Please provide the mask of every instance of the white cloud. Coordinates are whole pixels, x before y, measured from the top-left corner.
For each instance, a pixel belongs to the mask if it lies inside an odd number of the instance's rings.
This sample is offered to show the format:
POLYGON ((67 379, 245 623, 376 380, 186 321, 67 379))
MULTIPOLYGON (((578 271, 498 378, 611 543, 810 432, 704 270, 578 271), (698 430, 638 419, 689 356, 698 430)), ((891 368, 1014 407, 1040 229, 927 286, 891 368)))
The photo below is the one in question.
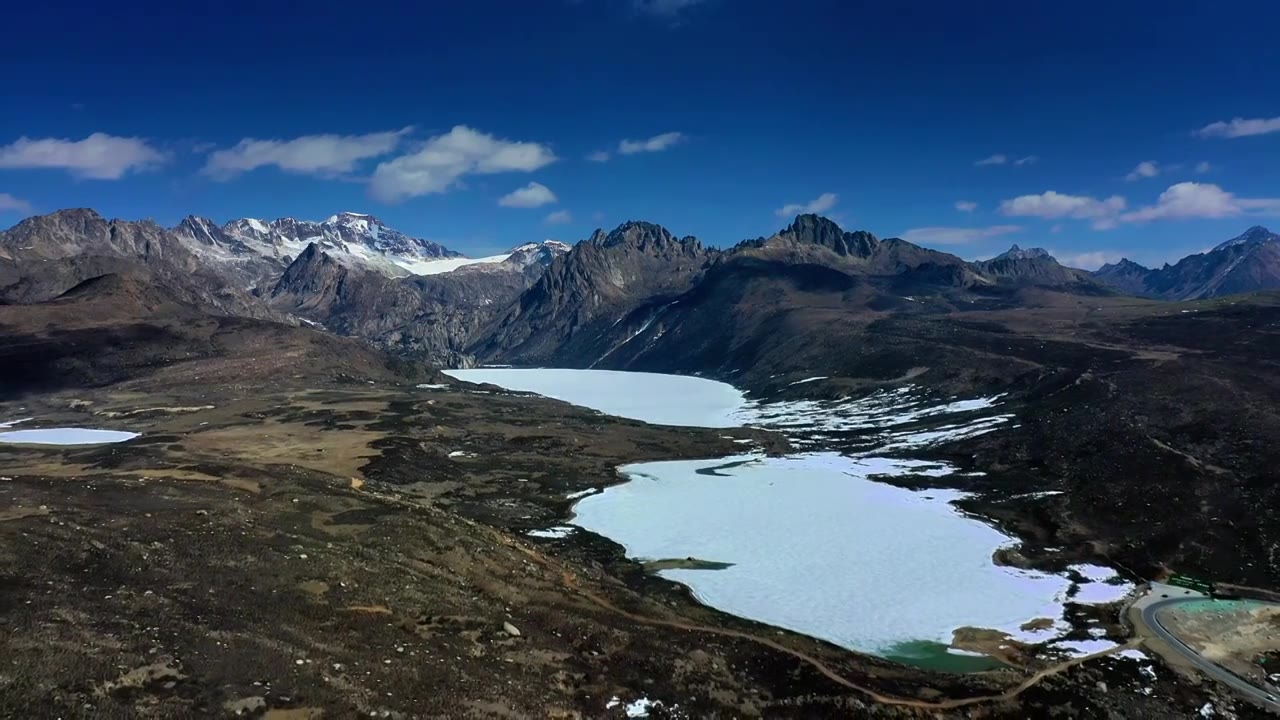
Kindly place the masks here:
POLYGON ((1092 220, 1095 229, 1107 229, 1116 226, 1116 216, 1126 208, 1124 197, 1114 196, 1101 200, 1087 196, 1077 196, 1062 194, 1051 190, 1038 195, 1026 195, 1003 201, 999 207, 999 211, 1006 216, 1019 217, 1036 217, 1046 219, 1058 219, 1067 218, 1092 220))
POLYGON ((910 229, 901 234, 901 238, 910 242, 921 244, 952 245, 967 244, 979 240, 1015 233, 1022 230, 1022 226, 1012 225, 999 225, 993 226, 973 228, 955 227, 926 227, 910 229))
POLYGON ((610 154, 606 151, 597 151, 591 153, 586 156, 586 160, 597 163, 602 163, 607 162, 610 158, 610 154))
POLYGON ((1105 264, 1117 262, 1124 257, 1123 253, 1112 251, 1088 251, 1076 253, 1061 254, 1052 250, 1048 250, 1061 264, 1069 267, 1090 270, 1095 270, 1105 264))
POLYGON ((788 204, 774 211, 779 217, 788 218, 795 215, 822 213, 834 207, 838 200, 838 194, 827 192, 806 203, 798 203, 788 204))
POLYGON ((67 170, 77 178, 115 180, 129 172, 150 169, 167 161, 167 155, 140 138, 111 136, 103 133, 94 133, 79 141, 58 138, 35 139, 21 137, 12 144, 0 148, 0 168, 51 168, 67 170))
POLYGON ((547 224, 566 224, 572 222, 572 217, 570 212, 566 210, 560 210, 549 213, 543 221, 547 224))
POLYGON ((1129 173, 1124 177, 1128 181, 1135 181, 1140 179, 1157 177, 1161 173, 1161 169, 1159 165, 1156 161, 1142 161, 1129 173))
POLYGON ((1200 174, 1209 173, 1215 169, 1213 165, 1207 161, 1203 161, 1198 163, 1195 167, 1195 171, 1200 174))
POLYGON ((498 204, 503 207, 526 208, 534 208, 556 202, 557 198, 549 188, 537 182, 530 182, 529 184, 510 193, 499 199, 498 204))
POLYGON ((665 150, 676 144, 686 140, 682 132, 668 132, 641 140, 633 140, 625 139, 619 142, 618 152, 625 155, 646 152, 657 152, 665 150))
POLYGON ((0 212, 12 211, 17 212, 27 213, 32 210, 32 206, 28 202, 7 193, 0 193, 0 212))
POLYGON ((954 203, 955 210, 968 213, 972 212, 977 208, 977 204, 975 202, 967 201, 958 201, 954 203))
POLYGON ((975 166, 987 166, 1011 164, 1018 166, 1028 165, 1037 163, 1039 159, 1038 156, 1030 155, 1017 158, 1012 158, 1004 154, 997 153, 979 160, 974 163, 975 166))
POLYGON ((1171 186, 1161 194, 1154 205, 1145 206, 1123 215, 1119 218, 1126 222, 1144 222, 1160 219, 1223 218, 1246 214, 1269 215, 1280 215, 1280 198, 1240 198, 1214 184, 1207 183, 1183 182, 1171 186))
POLYGON ((685 10, 701 3, 706 0, 632 0, 632 6, 638 12, 654 16, 670 18, 678 15, 685 10))
POLYGON ((1235 138, 1267 134, 1280 132, 1280 117, 1247 119, 1238 117, 1228 121, 1218 121, 1205 126, 1194 133, 1202 137, 1235 138))
POLYGON ((465 175, 511 172, 530 172, 544 167, 557 159, 549 147, 538 143, 505 140, 459 125, 445 134, 430 138, 416 151, 379 164, 371 177, 369 190, 372 196, 387 202, 395 202, 411 197, 444 192, 465 175))
POLYGON ((303 136, 289 140, 275 139, 265 140, 250 138, 243 139, 233 147, 211 153, 202 172, 215 178, 225 180, 244 172, 267 166, 275 166, 287 172, 330 176, 353 172, 359 161, 385 155, 394 150, 411 128, 359 135, 343 135, 327 134, 303 136))

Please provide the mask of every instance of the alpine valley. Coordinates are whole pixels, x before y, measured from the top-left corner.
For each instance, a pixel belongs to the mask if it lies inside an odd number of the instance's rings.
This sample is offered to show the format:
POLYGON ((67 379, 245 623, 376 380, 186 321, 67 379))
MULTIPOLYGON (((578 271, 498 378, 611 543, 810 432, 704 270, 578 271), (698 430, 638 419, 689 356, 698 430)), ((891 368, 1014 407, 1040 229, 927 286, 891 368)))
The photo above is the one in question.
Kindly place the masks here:
MULTIPOLYGON (((534 241, 476 259, 349 211, 319 221, 185 218, 173 229, 74 209, 26 218, 0 234, 0 689, 0 715, 19 717, 36 704, 61 717, 757 717, 1134 718, 1267 716, 1267 704, 1205 676, 1145 634, 1130 608, 1146 582, 1203 577, 1221 592, 1263 605, 1280 591, 1280 355, 1280 236, 1261 227, 1154 270, 1126 260, 1091 272, 1064 266, 1045 250, 1018 248, 979 262, 801 214, 774 234, 718 249, 649 222, 631 221, 576 242, 534 241), (667 514, 691 523, 716 521, 710 546, 657 536, 647 523, 667 514), (858 535, 822 535, 823 513, 853 488, 875 516, 835 522, 858 535), (121 432, 120 441, 45 445, 18 431, 88 428, 121 432), (810 555, 852 564, 811 587, 783 572, 810 555), (772 555, 799 537, 815 537, 807 552, 772 555), (841 596, 848 596, 831 616, 808 611, 841 596), (969 583, 972 608, 946 594, 969 583), (947 533, 912 535, 933 517, 947 533), (759 543, 740 557, 726 538, 759 543), (943 609, 907 603, 936 593, 943 609), (743 493, 695 505, 710 491, 743 493)), ((1223 668, 1254 641, 1232 634, 1216 646, 1223 668)))

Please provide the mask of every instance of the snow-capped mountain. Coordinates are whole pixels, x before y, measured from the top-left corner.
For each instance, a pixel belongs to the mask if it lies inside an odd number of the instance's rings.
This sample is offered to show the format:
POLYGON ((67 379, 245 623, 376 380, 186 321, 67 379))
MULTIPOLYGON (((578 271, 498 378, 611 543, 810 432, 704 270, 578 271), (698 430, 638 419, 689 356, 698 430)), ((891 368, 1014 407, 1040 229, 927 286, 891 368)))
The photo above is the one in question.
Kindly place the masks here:
POLYGON ((280 267, 286 266, 312 243, 336 259, 379 271, 389 276, 416 274, 414 267, 428 261, 463 257, 438 243, 412 237, 388 227, 375 217, 364 214, 345 212, 331 216, 322 222, 283 218, 267 222, 252 217, 233 220, 220 227, 205 218, 188 217, 173 231, 201 255, 225 259, 249 260, 262 259, 280 267))
POLYGON ((515 256, 522 268, 534 263, 547 264, 554 255, 567 252, 569 246, 553 241, 527 244, 503 254, 478 258, 468 258, 436 242, 410 236, 387 226, 374 216, 344 211, 319 222, 288 218, 266 221, 254 218, 235 219, 220 226, 205 218, 190 216, 172 230, 193 252, 207 259, 240 266, 238 274, 252 286, 258 284, 249 278, 277 276, 312 243, 341 264, 376 271, 389 277, 441 274, 472 265, 497 265, 515 256))

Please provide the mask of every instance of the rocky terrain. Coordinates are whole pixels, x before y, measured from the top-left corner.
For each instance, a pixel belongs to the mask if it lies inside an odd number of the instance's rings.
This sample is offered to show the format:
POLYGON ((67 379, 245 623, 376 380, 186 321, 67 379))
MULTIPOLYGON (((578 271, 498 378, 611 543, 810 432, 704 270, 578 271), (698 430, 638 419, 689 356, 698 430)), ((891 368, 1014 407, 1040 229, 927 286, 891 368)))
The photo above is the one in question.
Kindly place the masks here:
POLYGON ((742 435, 777 451, 785 441, 760 431, 687 430, 612 419, 553 401, 452 385, 433 371, 318 330, 210 315, 135 277, 116 275, 93 280, 50 302, 0 307, 6 341, 0 353, 0 417, 129 429, 142 436, 119 446, 60 447, 0 446, 0 600, 6 631, 0 635, 0 714, 27 717, 622 717, 629 705, 647 699, 651 717, 1096 717, 1099 710, 1121 717, 1179 717, 1209 701, 1241 718, 1262 717, 1248 706, 1162 671, 1153 682, 1133 660, 1109 656, 966 675, 932 675, 711 611, 671 584, 650 577, 611 542, 581 533, 572 540, 528 539, 521 530, 561 520, 574 492, 615 482, 617 463, 730 452, 742 435), (45 371, 11 380, 16 369, 40 367, 45 371))
MULTIPOLYGON (((1133 662, 1111 657, 953 677, 912 670, 715 612, 626 559, 617 544, 579 532, 569 541, 525 538, 523 531, 563 520, 573 492, 614 482, 618 463, 730 452, 743 433, 770 451, 785 451, 786 441, 763 431, 687 431, 616 420, 534 397, 455 387, 431 366, 489 362, 697 373, 731 382, 759 398, 839 400, 912 384, 940 397, 998 395, 1017 425, 931 451, 972 473, 952 478, 971 494, 962 505, 1024 540, 1006 562, 1051 570, 1088 560, 1123 568, 1135 581, 1174 571, 1270 590, 1280 585, 1280 521, 1262 509, 1279 505, 1274 438, 1280 435, 1280 293, 1261 293, 1174 303, 1132 296, 1160 286, 1135 266, 1112 266, 1092 275, 1062 266, 1044 251, 1017 249, 979 264, 804 214, 778 233, 718 251, 649 223, 631 222, 572 247, 543 242, 464 266, 426 265, 460 259, 350 212, 321 223, 186 220, 175 230, 74 210, 28 219, 0 236, 0 418, 133 429, 144 436, 119 446, 38 449, 1 445, 0 605, 5 617, 0 715, 40 706, 61 717, 148 717, 326 711, 330 716, 618 716, 638 698, 661 700, 650 716, 1087 717, 1183 717, 1207 702, 1247 718, 1256 710, 1170 672, 1153 685, 1133 662)), ((1221 293, 1251 277, 1265 286, 1275 236, 1252 231, 1188 262, 1221 293)))

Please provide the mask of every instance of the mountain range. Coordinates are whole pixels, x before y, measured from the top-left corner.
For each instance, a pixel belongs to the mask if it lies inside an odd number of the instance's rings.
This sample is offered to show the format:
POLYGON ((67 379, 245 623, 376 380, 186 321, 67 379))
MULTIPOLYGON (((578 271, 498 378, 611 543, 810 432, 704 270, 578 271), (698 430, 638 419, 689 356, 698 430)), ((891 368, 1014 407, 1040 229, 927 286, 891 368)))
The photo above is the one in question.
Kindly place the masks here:
POLYGON ((1188 256, 1171 265, 1167 264, 1157 269, 1149 269, 1127 259, 1105 265, 1093 274, 1094 278, 1125 293, 1146 297, 1170 300, 1193 300, 1254 291, 1280 288, 1280 236, 1261 226, 1254 226, 1237 237, 1226 241, 1206 252, 1188 256))
MULTIPOLYGON (((342 211, 322 221, 237 219, 221 224, 191 215, 169 230, 149 221, 106 220, 90 209, 73 209, 29 218, 0 234, 0 302, 25 303, 51 299, 86 280, 137 265, 177 297, 219 313, 318 325, 393 351, 448 365, 501 362, 665 369, 716 368, 755 347, 760 352, 775 324, 791 321, 774 312, 784 297, 807 309, 867 318, 1035 303, 1036 289, 1091 296, 1119 293, 1157 299, 1190 300, 1280 287, 1280 236, 1258 226, 1209 250, 1155 270, 1124 260, 1092 273, 1064 266, 1043 248, 1013 248, 989 260, 970 262, 896 238, 881 239, 865 231, 846 231, 826 218, 805 214, 772 236, 744 241, 728 249, 710 248, 652 223, 631 221, 571 246, 555 241, 526 243, 500 255, 469 259, 437 242, 405 235, 369 215, 342 211)), ((741 357, 742 365, 760 367, 758 358, 741 357)))

